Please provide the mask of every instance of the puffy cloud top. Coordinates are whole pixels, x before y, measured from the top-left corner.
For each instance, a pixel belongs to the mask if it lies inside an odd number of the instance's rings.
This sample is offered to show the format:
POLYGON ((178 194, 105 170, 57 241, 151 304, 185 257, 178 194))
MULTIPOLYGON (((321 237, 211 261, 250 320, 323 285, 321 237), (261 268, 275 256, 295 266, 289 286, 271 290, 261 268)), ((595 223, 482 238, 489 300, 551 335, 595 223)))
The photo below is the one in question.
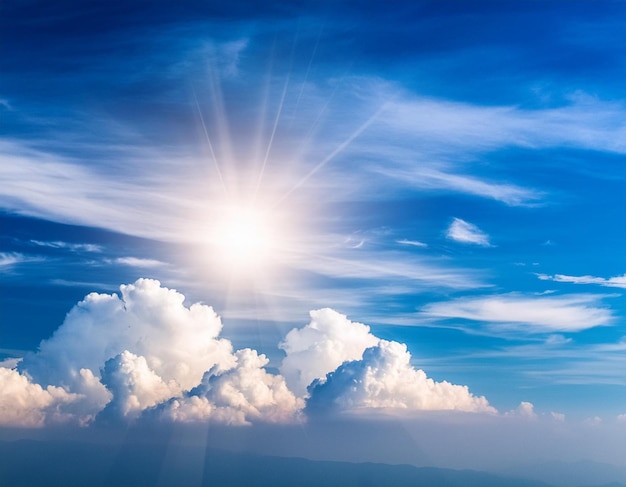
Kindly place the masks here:
POLYGON ((303 328, 293 328, 278 346, 287 353, 280 367, 280 371, 293 391, 302 396, 306 393, 306 388, 313 380, 322 378, 346 361, 360 359, 365 349, 374 345, 378 342, 378 338, 370 333, 370 328, 363 324, 350 321, 346 316, 328 308, 310 311, 311 322, 303 328))
POLYGON ((434 381, 410 365, 411 357, 404 344, 379 340, 366 325, 350 321, 347 317, 330 309, 311 311, 309 324, 291 330, 279 346, 285 353, 278 376, 265 370, 269 362, 266 356, 248 348, 233 352, 231 341, 219 337, 222 327, 221 320, 210 307, 200 304, 184 306, 184 295, 161 286, 156 280, 140 279, 133 284, 120 286, 120 295, 91 293, 69 312, 64 322, 50 339, 42 341, 37 352, 30 353, 14 368, 0 367, 0 425, 41 426, 52 422, 73 421, 84 425, 97 418, 105 420, 132 420, 144 415, 177 422, 211 421, 240 425, 256 422, 282 423, 302 421, 306 412, 352 411, 363 408, 397 408, 415 410, 457 410, 479 412, 494 412, 485 398, 472 395, 466 386, 434 381))
POLYGON ((40 385, 29 382, 28 378, 14 370, 0 367, 0 426, 42 427, 46 422, 65 419, 60 411, 61 406, 77 400, 77 395, 69 393, 60 387, 50 386, 44 389, 40 385))
POLYGON ((290 422, 298 420, 298 413, 304 405, 302 399, 297 399, 287 386, 283 377, 269 374, 263 367, 269 362, 265 355, 259 355, 255 350, 245 349, 236 352, 237 365, 230 370, 214 375, 211 370, 206 373, 202 383, 186 397, 174 400, 165 406, 162 416, 176 421, 191 422, 214 419, 231 424, 249 424, 253 419, 268 422, 290 422))
POLYGON ((80 369, 88 369, 97 375, 106 361, 126 351, 136 355, 145 357, 146 365, 166 381, 176 381, 180 389, 190 389, 199 383, 205 371, 216 364, 227 369, 234 364, 230 341, 217 338, 222 328, 222 322, 211 307, 200 304, 193 304, 188 308, 184 306, 184 296, 176 291, 161 287, 159 280, 139 279, 133 284, 120 286, 121 296, 95 293, 90 294, 70 311, 61 327, 47 340, 42 341, 38 351, 27 355, 18 367, 39 383, 78 387, 81 380, 80 369))
POLYGON ((394 408, 418 410, 456 410, 474 412, 497 412, 489 404, 485 397, 478 397, 471 394, 466 386, 454 385, 445 381, 437 382, 427 377, 423 370, 413 368, 410 364, 411 356, 404 344, 382 340, 377 345, 366 350, 362 359, 344 363, 336 371, 329 373, 325 379, 315 381, 310 387, 310 397, 307 403, 307 410, 311 412, 348 411, 364 408, 394 408))

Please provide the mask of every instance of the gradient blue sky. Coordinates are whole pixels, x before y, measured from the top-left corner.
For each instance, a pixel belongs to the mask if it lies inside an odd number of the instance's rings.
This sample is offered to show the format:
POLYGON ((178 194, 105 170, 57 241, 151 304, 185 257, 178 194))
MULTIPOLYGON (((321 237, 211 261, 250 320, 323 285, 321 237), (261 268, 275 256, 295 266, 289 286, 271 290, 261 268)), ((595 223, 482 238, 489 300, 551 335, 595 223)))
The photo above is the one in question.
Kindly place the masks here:
POLYGON ((626 413, 626 228, 625 153, 626 5, 623 1, 555 2, 131 2, 3 1, 0 7, 0 220, 0 361, 9 369, 63 324, 67 312, 89 293, 119 293, 119 286, 147 277, 186 296, 185 307, 199 301, 214 308, 225 323, 221 335, 237 349, 249 347, 268 356, 267 370, 278 375, 285 352, 278 346, 291 329, 309 324, 309 311, 328 307, 368 326, 377 338, 407 344, 412 366, 435 380, 465 385, 503 415, 523 402, 533 403, 535 415, 565 414, 566 420, 614 423, 626 413), (221 222, 232 205, 266 212, 273 240, 268 254, 239 265, 224 257, 221 222))

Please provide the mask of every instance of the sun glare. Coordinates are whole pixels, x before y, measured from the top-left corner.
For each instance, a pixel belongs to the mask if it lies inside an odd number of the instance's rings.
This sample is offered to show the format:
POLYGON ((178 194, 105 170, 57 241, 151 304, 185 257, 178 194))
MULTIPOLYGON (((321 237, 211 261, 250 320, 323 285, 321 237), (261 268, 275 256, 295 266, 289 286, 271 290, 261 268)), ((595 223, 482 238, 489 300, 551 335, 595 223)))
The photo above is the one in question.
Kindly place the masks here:
POLYGON ((229 208, 221 216, 214 232, 214 241, 223 264, 227 264, 231 268, 243 268, 247 270, 260 267, 267 263, 271 256, 274 245, 277 229, 270 221, 269 217, 264 212, 250 208, 229 208))

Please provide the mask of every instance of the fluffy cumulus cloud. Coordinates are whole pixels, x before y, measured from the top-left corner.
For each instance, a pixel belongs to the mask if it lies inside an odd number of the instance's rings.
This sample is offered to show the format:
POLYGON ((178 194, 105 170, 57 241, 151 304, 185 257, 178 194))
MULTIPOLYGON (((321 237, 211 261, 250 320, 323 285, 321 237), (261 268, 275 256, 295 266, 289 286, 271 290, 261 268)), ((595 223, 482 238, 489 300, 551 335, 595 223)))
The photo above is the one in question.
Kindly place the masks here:
POLYGON ((62 412, 62 407, 77 400, 78 396, 67 392, 63 388, 52 386, 44 388, 37 384, 31 383, 26 376, 20 374, 14 370, 6 368, 0 368, 0 426, 38 427, 50 423, 67 420, 67 415, 62 412))
MULTIPOLYGON (((537 415, 534 410, 534 405, 529 402, 522 401, 517 408, 516 408, 506 413, 505 412, 505 416, 509 416, 518 417, 529 419, 537 419, 537 415)), ((554 415, 559 413, 553 413, 554 415)))
POLYGON ((180 390, 189 389, 198 384, 206 370, 216 365, 227 368, 233 364, 232 347, 229 341, 218 338, 222 326, 221 321, 212 308, 199 304, 184 306, 184 295, 164 287, 156 280, 140 279, 133 284, 120 286, 120 295, 91 293, 70 311, 61 327, 47 340, 42 341, 38 351, 25 356, 19 367, 37 382, 45 385, 54 384, 73 388, 80 387, 83 380, 79 370, 88 368, 95 376, 99 374, 106 361, 126 351, 145 358, 147 365, 166 382, 175 381, 180 390))
POLYGON ((345 316, 331 309, 326 308, 310 312, 311 322, 303 328, 294 328, 289 332, 279 346, 286 354, 280 367, 280 372, 285 378, 289 387, 299 395, 304 395, 308 386, 313 380, 322 378, 346 361, 360 359, 366 349, 378 343, 378 338, 370 333, 370 328, 363 324, 351 321, 345 316))
POLYGON ((146 359, 142 356, 137 356, 127 350, 106 361, 102 373, 102 382, 113 395, 112 400, 107 404, 104 413, 110 413, 120 417, 136 417, 144 410, 172 397, 180 393, 180 386, 173 380, 168 384, 148 366, 146 359))
POLYGON ((469 244, 473 244, 488 247, 490 246, 489 237, 475 225, 458 218, 455 218, 447 230, 447 237, 458 242, 469 244))
POLYGON ((395 408, 417 410, 456 410, 474 412, 497 412, 489 404, 485 397, 478 397, 471 394, 466 386, 454 385, 445 381, 437 382, 429 378, 423 370, 412 367, 410 363, 411 357, 404 344, 382 340, 377 345, 366 350, 362 359, 345 363, 322 379, 316 381, 311 385, 307 408, 309 412, 351 411, 367 408, 395 408))
POLYGON ((394 409, 495 412, 485 398, 472 395, 466 386, 434 381, 411 365, 411 357, 404 344, 381 340, 371 333, 370 328, 330 309, 311 311, 309 324, 291 330, 279 345, 285 354, 277 374, 268 372, 269 358, 248 347, 234 352, 230 341, 219 337, 223 324, 212 308, 200 303, 185 307, 183 294, 161 286, 156 280, 139 279, 134 284, 120 286, 120 294, 90 294, 70 311, 61 327, 34 352, 28 354, 17 364, 0 366, 0 424, 29 427, 69 421, 85 425, 93 421, 130 421, 144 416, 163 421, 186 422, 205 421, 241 425, 257 422, 290 423, 306 420, 305 412, 394 409))
POLYGON ((177 421, 193 422, 213 419, 230 424, 246 424, 256 420, 267 422, 292 422, 297 420, 304 403, 289 390, 282 376, 269 374, 264 368, 270 362, 263 354, 259 355, 255 350, 244 349, 236 352, 236 365, 230 370, 215 374, 211 371, 207 372, 201 384, 185 397, 170 401, 163 409, 161 416, 177 421))

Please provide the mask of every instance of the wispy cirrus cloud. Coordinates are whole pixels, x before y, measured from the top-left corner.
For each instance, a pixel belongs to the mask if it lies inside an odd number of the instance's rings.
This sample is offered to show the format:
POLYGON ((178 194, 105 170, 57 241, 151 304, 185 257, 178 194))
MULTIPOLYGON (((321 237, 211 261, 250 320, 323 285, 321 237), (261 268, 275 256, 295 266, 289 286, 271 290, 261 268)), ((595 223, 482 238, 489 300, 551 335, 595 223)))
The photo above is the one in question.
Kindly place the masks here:
POLYGON ((462 319, 482 322, 495 327, 521 327, 529 333, 574 332, 600 326, 612 325, 615 317, 609 308, 602 306, 602 295, 583 294, 556 296, 531 296, 512 293, 510 294, 460 298, 449 301, 428 304, 422 308, 422 314, 438 319, 462 319))
POLYGON ((107 259, 107 262, 112 263, 129 266, 131 267, 146 268, 159 267, 167 264, 158 260, 152 259, 132 257, 121 257, 119 258, 111 259, 107 259))
POLYGON ((453 167, 448 164, 442 164, 426 163, 426 165, 410 165, 406 167, 389 165, 385 167, 375 167, 374 171, 396 180, 403 185, 410 185, 414 188, 427 191, 438 190, 448 191, 496 200, 510 206, 525 206, 529 207, 541 205, 546 193, 536 189, 523 187, 509 182, 500 182, 465 174, 462 167, 453 167))
POLYGON ((80 252, 82 251, 87 252, 91 252, 98 253, 103 251, 103 247, 100 245, 88 243, 72 243, 60 241, 48 241, 30 240, 30 244, 31 243, 38 246, 59 249, 66 249, 71 251, 80 252))
POLYGON ((419 285, 444 287, 462 289, 487 286, 480 271, 469 269, 459 268, 449 264, 403 252, 385 251, 371 251, 358 249, 332 249, 323 253, 313 251, 309 254, 300 254, 291 256, 289 261, 295 267, 317 274, 334 278, 349 279, 359 279, 363 281, 376 281, 384 279, 388 282, 396 281, 406 283, 408 279, 414 287, 419 285))
POLYGON ((19 253, 11 252, 2 252, 0 255, 0 268, 11 266, 20 262, 24 262, 26 258, 23 254, 19 253))
POLYGON ((609 287, 626 288, 626 273, 625 275, 608 278, 597 277, 588 275, 580 276, 571 276, 559 274, 551 275, 538 273, 537 276, 540 280, 578 284, 591 284, 609 287))
POLYGON ((427 244, 420 241, 405 239, 400 239, 395 242, 401 245, 405 245, 415 247, 425 248, 429 246, 427 244))
POLYGON ((45 260, 43 257, 26 255, 22 253, 16 252, 0 252, 0 272, 6 271, 10 269, 14 266, 20 264, 30 262, 39 262, 45 260))
POLYGON ((405 96, 390 104, 387 110, 392 116, 385 118, 385 123, 399 131, 430 139, 425 147, 443 154, 455 149, 461 149, 482 152, 508 146, 539 148, 562 146, 576 147, 620 153, 626 152, 626 125, 621 115, 624 108, 622 102, 604 101, 581 93, 571 97, 568 104, 553 108, 526 109, 514 106, 484 106, 416 96, 405 96))
POLYGON ((458 218, 454 218, 446 233, 447 238, 462 243, 480 245, 478 246, 490 247, 489 236, 481 230, 475 225, 458 218))

